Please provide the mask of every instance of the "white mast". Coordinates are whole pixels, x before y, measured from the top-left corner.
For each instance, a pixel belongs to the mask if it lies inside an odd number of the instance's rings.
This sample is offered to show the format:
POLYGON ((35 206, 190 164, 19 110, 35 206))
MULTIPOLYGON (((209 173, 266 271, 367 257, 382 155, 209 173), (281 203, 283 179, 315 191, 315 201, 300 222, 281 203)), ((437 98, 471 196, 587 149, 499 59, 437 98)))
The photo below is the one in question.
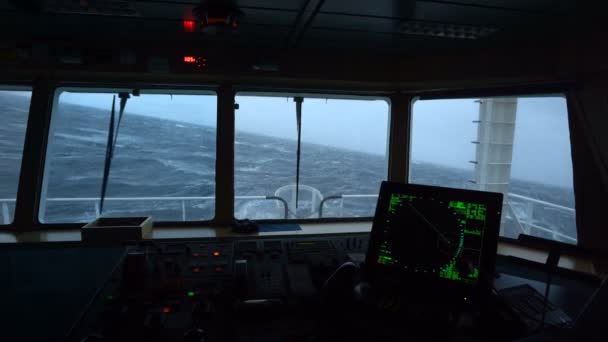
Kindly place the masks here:
POLYGON ((507 213, 505 206, 510 182, 513 146, 517 107, 517 98, 502 98, 480 98, 479 120, 475 122, 478 126, 477 140, 472 142, 476 145, 476 159, 472 162, 475 166, 473 182, 478 190, 504 193, 505 199, 503 203, 503 216, 507 213))

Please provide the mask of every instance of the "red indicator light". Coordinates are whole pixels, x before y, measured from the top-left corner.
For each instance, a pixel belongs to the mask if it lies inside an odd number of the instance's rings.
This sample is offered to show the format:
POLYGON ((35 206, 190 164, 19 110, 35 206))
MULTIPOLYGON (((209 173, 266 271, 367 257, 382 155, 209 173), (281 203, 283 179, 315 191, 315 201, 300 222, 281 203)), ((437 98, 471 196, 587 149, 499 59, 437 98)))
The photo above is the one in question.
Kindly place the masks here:
POLYGON ((218 255, 219 257, 220 253, 216 251, 214 253, 213 251, 213 256, 217 257, 218 255))
POLYGON ((200 268, 198 267, 194 267, 192 270, 193 273, 198 273, 200 272, 200 268))
POLYGON ((171 308, 169 307, 164 307, 163 309, 162 307, 162 312, 165 313, 169 313, 171 312, 171 308))
POLYGON ((196 63, 197 61, 195 57, 191 56, 184 56, 183 60, 184 60, 185 63, 196 63))
POLYGON ((195 28, 195 22, 193 21, 188 20, 184 20, 183 22, 183 26, 184 32, 188 32, 189 33, 194 32, 195 28))
POLYGON ((223 268, 219 266, 217 267, 216 267, 215 271, 218 272, 218 273, 223 271, 223 268))

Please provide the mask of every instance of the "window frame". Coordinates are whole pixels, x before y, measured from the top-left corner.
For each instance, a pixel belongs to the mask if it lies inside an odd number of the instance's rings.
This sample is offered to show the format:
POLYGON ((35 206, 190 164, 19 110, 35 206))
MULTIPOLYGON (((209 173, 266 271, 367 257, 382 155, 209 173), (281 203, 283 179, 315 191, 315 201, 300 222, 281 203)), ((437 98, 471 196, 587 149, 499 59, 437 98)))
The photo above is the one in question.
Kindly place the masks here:
MULTIPOLYGON (((34 171, 21 167, 17 199, 16 208, 13 223, 9 225, 0 225, 0 231, 19 233, 30 231, 62 231, 79 230, 83 224, 42 224, 37 219, 44 164, 48 145, 46 141, 49 131, 49 125, 55 89, 61 87, 120 88, 134 88, 182 90, 211 90, 216 92, 218 97, 217 115, 218 131, 217 143, 223 140, 219 133, 221 123, 220 116, 234 110, 223 102, 226 93, 234 95, 237 91, 257 91, 311 93, 363 96, 380 96, 390 99, 389 120, 390 124, 388 164, 388 179, 394 181, 404 181, 409 178, 409 143, 411 127, 412 101, 416 99, 435 99, 502 96, 517 96, 547 93, 564 93, 583 88, 579 81, 565 79, 553 81, 536 79, 526 82, 520 80, 487 82, 482 88, 479 82, 462 82, 458 84, 447 84, 439 82, 417 85, 400 84, 390 85, 355 83, 348 85, 335 83, 309 82, 305 80, 269 80, 259 79, 248 81, 228 80, 222 81, 220 77, 202 78, 151 76, 141 82, 132 81, 133 77, 128 75, 101 75, 90 73, 84 75, 62 74, 55 76, 34 72, 7 79, 2 84, 8 87, 25 87, 31 89, 32 96, 25 140, 25 147, 22 164, 34 167, 34 171)), ((216 219, 210 222, 155 223, 155 227, 170 228, 195 227, 227 227, 227 221, 217 217, 220 196, 228 196, 223 193, 216 193, 216 219)), ((511 238, 499 237, 500 241, 515 245, 528 246, 527 242, 511 238)), ((318 219, 311 223, 319 224, 335 222, 355 222, 360 220, 318 219)), ((225 191, 229 188, 222 179, 226 177, 216 170, 216 191, 221 183, 225 191)), ((584 253, 584 249, 579 244, 563 246, 577 254, 584 253)), ((232 195, 226 206, 231 207, 235 201, 232 195)), ((216 168, 221 159, 218 146, 216 168)), ((293 223, 309 223, 305 220, 293 223)), ((568 120, 572 120, 570 111, 568 120)), ((570 99, 566 96, 568 104, 570 99)))
MULTIPOLYGON (((416 92, 411 92, 410 108, 408 119, 408 135, 407 158, 405 182, 410 183, 411 156, 413 120, 415 103, 420 100, 439 100, 462 99, 472 99, 484 97, 514 97, 521 98, 560 97, 564 99, 566 106, 568 125, 568 137, 571 147, 572 143, 570 129, 571 114, 569 110, 569 99, 566 93, 577 85, 567 84, 530 85, 519 87, 493 88, 487 89, 470 89, 446 91, 438 91, 416 92)), ((575 226, 577 237, 577 244, 569 244, 558 241, 548 240, 544 243, 538 242, 536 238, 529 239, 525 238, 521 239, 508 237, 499 235, 499 242, 504 242, 527 247, 537 247, 543 244, 551 246, 559 246, 562 250, 576 253, 584 251, 580 245, 578 221, 575 215, 575 226)), ((576 216, 576 196, 574 180, 573 178, 573 190, 576 216)), ((570 155, 572 162, 572 166, 573 172, 575 167, 571 151, 570 155)))
MULTIPOLYGON (((386 180, 390 179, 391 172, 392 134, 392 119, 394 116, 393 109, 394 95, 390 92, 368 92, 346 91, 305 90, 297 89, 273 89, 269 87, 267 88, 235 88, 234 91, 235 104, 237 96, 252 96, 285 98, 301 96, 305 98, 326 99, 333 99, 356 100, 360 99, 375 100, 381 100, 386 102, 388 106, 387 119, 387 130, 386 153, 387 169, 386 180)), ((372 222, 373 216, 367 217, 337 217, 315 218, 279 219, 263 219, 254 221, 263 224, 283 223, 302 224, 346 223, 351 222, 372 222)), ((233 163, 233 181, 236 177, 236 169, 233 163)), ((235 211, 233 206, 232 215, 232 219, 235 220, 235 211)), ((236 202, 236 194, 233 195, 232 203, 236 202)), ((233 156, 233 162, 236 158, 236 150, 234 150, 233 156)), ((234 132, 236 137, 236 113, 234 132)), ((232 181, 234 186, 236 182, 232 181)))
POLYGON ((27 117, 25 121, 25 130, 23 136, 23 141, 21 158, 17 180, 17 187, 15 195, 15 208, 11 220, 8 224, 3 224, 4 220, 0 221, 0 230, 11 230, 16 226, 16 222, 18 222, 17 215, 18 213, 17 208, 17 204, 19 201, 19 197, 22 179, 25 168, 23 166, 24 160, 26 156, 27 130, 28 131, 32 118, 31 114, 34 94, 34 85, 29 83, 23 83, 3 82, 0 86, 0 91, 30 91, 29 105, 27 111, 27 117))
POLYGON ((45 142, 41 157, 42 170, 39 182, 39 186, 34 215, 35 225, 42 230, 63 230, 80 229, 85 223, 70 222, 62 223, 47 223, 41 221, 43 199, 46 195, 48 176, 47 155, 50 150, 56 117, 54 112, 58 106, 58 101, 62 92, 66 91, 86 93, 116 93, 120 91, 131 92, 135 89, 141 90, 141 94, 156 94, 191 95, 212 95, 216 97, 216 161, 214 167, 215 172, 214 179, 216 179, 214 208, 213 218, 207 220, 177 221, 154 221, 154 227, 189 227, 212 226, 216 223, 218 195, 217 178, 218 178, 217 161, 219 150, 217 127, 220 119, 219 98, 218 86, 200 86, 164 85, 160 86, 147 84, 140 84, 134 85, 122 83, 102 83, 98 84, 66 83, 58 83, 51 87, 48 112, 49 122, 45 131, 45 142))

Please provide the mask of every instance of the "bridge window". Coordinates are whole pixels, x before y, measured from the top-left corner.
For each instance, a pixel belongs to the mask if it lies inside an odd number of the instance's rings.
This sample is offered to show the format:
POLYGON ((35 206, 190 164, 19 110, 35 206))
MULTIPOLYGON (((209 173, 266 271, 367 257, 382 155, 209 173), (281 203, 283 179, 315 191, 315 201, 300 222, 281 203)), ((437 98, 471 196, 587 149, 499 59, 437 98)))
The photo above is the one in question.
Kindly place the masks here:
POLYGON ((23 88, 18 89, 14 88, 0 88, 0 197, 0 225, 13 223, 15 205, 24 144, 25 134, 29 111, 31 96, 31 91, 23 88))
POLYGON ((238 105, 236 114, 235 179, 235 217, 254 219, 292 219, 340 217, 369 217, 374 215, 380 183, 387 178, 387 153, 389 106, 387 100, 355 97, 345 98, 318 96, 298 96, 283 94, 241 94, 235 98, 238 105), (301 113, 301 142, 298 180, 298 105, 301 113))
POLYGON ((39 216, 41 223, 89 222, 99 216, 152 216, 155 221, 191 221, 208 220, 214 218, 215 198, 216 119, 216 94, 209 92, 161 91, 135 91, 131 89, 117 89, 91 90, 65 88, 57 91, 53 108, 39 216), (121 118, 121 102, 124 103, 124 113, 121 118))
POLYGON ((516 238, 522 233, 573 244, 577 241, 574 204, 573 182, 567 106, 565 98, 561 96, 539 96, 535 97, 514 97, 426 100, 416 101, 413 106, 409 181, 412 183, 502 192, 504 196, 501 230, 501 236, 516 238))

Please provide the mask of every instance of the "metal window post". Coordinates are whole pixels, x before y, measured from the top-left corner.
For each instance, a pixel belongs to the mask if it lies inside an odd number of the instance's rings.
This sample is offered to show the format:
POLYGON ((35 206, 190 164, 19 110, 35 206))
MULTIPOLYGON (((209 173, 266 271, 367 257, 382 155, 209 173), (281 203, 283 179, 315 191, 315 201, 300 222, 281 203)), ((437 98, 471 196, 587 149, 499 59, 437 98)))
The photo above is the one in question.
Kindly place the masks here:
POLYGON ((232 222, 234 215, 234 149, 235 127, 235 93, 233 89, 230 85, 223 85, 218 88, 217 109, 217 128, 216 159, 216 184, 215 223, 222 225, 228 225, 232 222))

